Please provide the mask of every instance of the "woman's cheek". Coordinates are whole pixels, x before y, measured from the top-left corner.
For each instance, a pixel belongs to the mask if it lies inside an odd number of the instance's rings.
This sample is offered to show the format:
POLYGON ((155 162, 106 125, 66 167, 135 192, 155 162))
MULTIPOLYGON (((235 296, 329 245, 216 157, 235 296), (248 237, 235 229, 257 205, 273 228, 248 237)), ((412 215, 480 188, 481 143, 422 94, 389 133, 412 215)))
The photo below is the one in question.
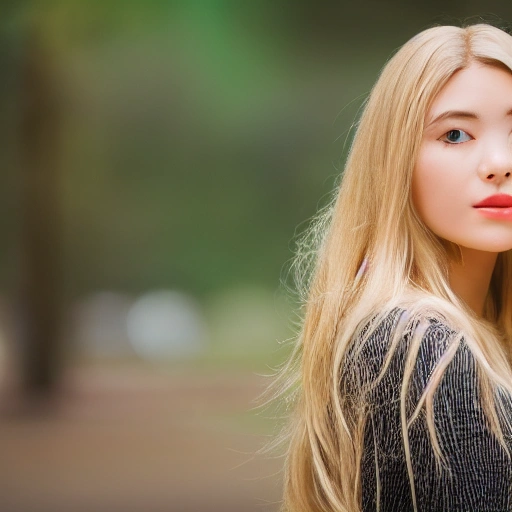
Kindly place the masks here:
POLYGON ((457 172, 453 170, 457 163, 454 154, 447 153, 451 148, 429 144, 425 144, 421 151, 413 173, 413 202, 418 214, 427 227, 440 236, 446 238, 457 226, 458 219, 457 210, 457 194, 460 190, 460 185, 457 178, 457 172))

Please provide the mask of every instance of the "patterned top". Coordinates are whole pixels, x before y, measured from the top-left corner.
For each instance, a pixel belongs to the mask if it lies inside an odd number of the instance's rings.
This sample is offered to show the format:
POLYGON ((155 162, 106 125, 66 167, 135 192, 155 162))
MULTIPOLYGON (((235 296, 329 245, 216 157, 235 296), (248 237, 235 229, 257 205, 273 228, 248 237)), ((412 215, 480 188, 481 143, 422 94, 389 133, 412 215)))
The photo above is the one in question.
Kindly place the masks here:
MULTIPOLYGON (((436 461, 423 410, 409 428, 409 442, 417 507, 417 511, 471 511, 490 512, 512 510, 512 463, 506 452, 490 430, 481 406, 475 359, 462 338, 453 359, 448 366, 434 396, 434 413, 436 432, 449 469, 441 469, 436 461)), ((369 394, 369 415, 366 423, 362 465, 362 508, 364 512, 376 511, 387 512, 413 511, 413 501, 405 454, 400 415, 400 395, 410 335, 404 334, 383 378, 369 394)), ((412 413, 437 363, 454 335, 454 331, 438 320, 429 319, 429 325, 422 339, 407 395, 407 418, 412 413)), ((403 311, 395 308, 370 336, 354 362, 360 378, 375 380, 380 373, 391 337, 403 311)), ((507 438, 508 447, 512 450, 512 442, 507 438)), ((507 410, 512 414, 512 406, 507 410)))

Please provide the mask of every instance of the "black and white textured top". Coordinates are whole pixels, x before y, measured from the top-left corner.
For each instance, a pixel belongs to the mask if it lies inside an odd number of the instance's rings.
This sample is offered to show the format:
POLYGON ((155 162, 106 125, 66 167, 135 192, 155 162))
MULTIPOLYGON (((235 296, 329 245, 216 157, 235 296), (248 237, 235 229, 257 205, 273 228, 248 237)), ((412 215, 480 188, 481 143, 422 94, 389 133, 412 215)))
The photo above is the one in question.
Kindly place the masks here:
MULTIPOLYGON (((436 432, 449 470, 440 470, 435 458, 424 412, 413 422, 408 431, 417 510, 422 512, 433 511, 469 511, 490 512, 512 510, 512 462, 504 449, 491 431, 481 406, 475 359, 462 338, 461 342, 435 393, 433 406, 436 432)), ((414 510, 412 494, 407 467, 401 423, 400 396, 410 336, 404 335, 399 343, 383 378, 369 394, 369 411, 366 423, 361 473, 363 511, 397 512, 414 510)), ((407 396, 408 414, 419 400, 433 370, 455 332, 439 320, 429 319, 427 328, 422 338, 407 396)), ((354 362, 367 378, 375 380, 381 371, 392 335, 404 310, 394 309, 369 337, 354 362)), ((507 435, 506 441, 510 451, 512 443, 507 435)), ((507 401, 507 410, 512 416, 512 409, 507 401)))

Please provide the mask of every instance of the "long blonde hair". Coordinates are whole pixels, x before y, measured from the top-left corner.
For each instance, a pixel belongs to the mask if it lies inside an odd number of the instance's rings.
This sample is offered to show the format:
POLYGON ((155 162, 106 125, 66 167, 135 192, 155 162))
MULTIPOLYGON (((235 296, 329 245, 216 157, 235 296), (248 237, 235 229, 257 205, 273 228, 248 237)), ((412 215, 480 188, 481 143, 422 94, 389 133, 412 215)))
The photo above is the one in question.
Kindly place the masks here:
MULTIPOLYGON (((407 309, 412 322, 428 315, 437 316, 464 336, 465 342, 475 357, 482 393, 482 404, 493 430, 505 448, 504 431, 512 426, 500 416, 500 395, 512 393, 512 373, 508 358, 508 348, 512 341, 512 250, 499 254, 485 306, 484 319, 478 319, 451 290, 448 281, 448 262, 457 256, 457 247, 436 237, 419 219, 411 200, 411 176, 421 142, 425 116, 434 98, 454 73, 476 61, 512 70, 512 36, 489 25, 480 24, 462 28, 451 26, 436 27, 421 32, 404 45, 385 66, 364 107, 348 157, 337 197, 330 208, 321 215, 298 252, 297 269, 310 253, 315 255, 309 272, 299 272, 307 287, 302 324, 294 351, 277 381, 293 412, 286 432, 288 445, 285 469, 283 510, 290 512, 357 511, 361 506, 360 476, 365 406, 351 407, 341 385, 345 358, 350 347, 362 342, 361 330, 371 319, 382 318, 397 306, 407 309)), ((425 407, 434 453, 441 460, 442 450, 435 433, 432 404, 434 393, 462 335, 458 335, 438 367, 418 406, 425 407)), ((407 455, 407 426, 414 418, 402 418, 404 441, 407 455)), ((407 389, 405 384, 401 398, 404 403, 407 389)), ((413 488, 412 470, 409 465, 409 477, 413 488)))

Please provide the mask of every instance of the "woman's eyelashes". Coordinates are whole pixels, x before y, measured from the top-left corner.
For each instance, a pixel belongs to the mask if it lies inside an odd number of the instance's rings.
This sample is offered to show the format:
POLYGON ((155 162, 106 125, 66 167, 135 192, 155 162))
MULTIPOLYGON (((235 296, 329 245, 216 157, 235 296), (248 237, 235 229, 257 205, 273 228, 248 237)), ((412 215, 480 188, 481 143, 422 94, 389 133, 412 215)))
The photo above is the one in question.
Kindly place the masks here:
POLYGON ((445 133, 439 140, 444 142, 448 144, 458 144, 472 140, 474 138, 466 132, 460 129, 453 129, 445 133))

